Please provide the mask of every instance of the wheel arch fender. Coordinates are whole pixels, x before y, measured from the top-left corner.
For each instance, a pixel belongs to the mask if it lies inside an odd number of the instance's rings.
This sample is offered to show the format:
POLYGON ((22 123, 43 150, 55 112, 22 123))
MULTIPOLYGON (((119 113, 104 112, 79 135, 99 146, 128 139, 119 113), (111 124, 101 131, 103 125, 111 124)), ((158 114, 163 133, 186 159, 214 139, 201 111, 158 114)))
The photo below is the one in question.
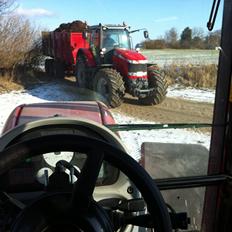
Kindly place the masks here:
POLYGON ((96 62, 93 54, 91 50, 87 48, 83 48, 79 49, 79 50, 77 54, 76 60, 78 63, 78 57, 82 57, 81 56, 85 58, 86 64, 89 67, 94 67, 96 66, 96 62))

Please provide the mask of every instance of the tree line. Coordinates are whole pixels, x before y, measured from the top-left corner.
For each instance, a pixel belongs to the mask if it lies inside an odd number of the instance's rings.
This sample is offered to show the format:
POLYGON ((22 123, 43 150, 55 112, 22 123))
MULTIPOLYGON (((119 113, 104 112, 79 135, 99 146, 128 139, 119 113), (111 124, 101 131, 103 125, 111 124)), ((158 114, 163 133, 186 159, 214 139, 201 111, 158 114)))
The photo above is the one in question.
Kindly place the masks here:
POLYGON ((177 29, 173 27, 169 30, 165 32, 165 35, 160 37, 157 39, 152 39, 142 42, 142 44, 143 48, 148 49, 162 49, 166 48, 179 49, 214 49, 220 45, 221 31, 222 30, 216 30, 205 35, 204 30, 201 28, 194 28, 192 29, 189 27, 184 28, 180 35, 178 34, 177 29))

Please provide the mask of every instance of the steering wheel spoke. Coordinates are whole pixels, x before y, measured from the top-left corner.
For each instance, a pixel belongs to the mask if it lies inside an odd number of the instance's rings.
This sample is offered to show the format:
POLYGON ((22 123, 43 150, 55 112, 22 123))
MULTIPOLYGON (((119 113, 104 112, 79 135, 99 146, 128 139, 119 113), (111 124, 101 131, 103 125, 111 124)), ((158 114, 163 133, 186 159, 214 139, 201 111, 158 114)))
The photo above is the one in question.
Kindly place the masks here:
POLYGON ((104 153, 102 151, 94 149, 96 150, 91 150, 88 154, 86 160, 80 174, 80 176, 76 182, 74 186, 71 203, 72 207, 73 208, 85 214, 88 210, 89 206, 93 199, 92 195, 93 195, 94 190, 98 176, 103 162, 104 157, 104 153))

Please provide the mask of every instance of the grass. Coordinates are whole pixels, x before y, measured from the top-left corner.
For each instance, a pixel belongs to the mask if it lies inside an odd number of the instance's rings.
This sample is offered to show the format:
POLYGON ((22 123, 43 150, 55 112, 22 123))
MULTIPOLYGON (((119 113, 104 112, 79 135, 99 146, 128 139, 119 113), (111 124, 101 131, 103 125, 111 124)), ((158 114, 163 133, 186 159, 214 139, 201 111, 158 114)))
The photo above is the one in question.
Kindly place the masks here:
POLYGON ((37 70, 27 70, 23 72, 19 72, 13 77, 9 74, 1 75, 0 78, 0 93, 4 93, 9 92, 13 90, 19 90, 24 89, 29 87, 30 88, 31 86, 43 83, 48 83, 52 81, 52 78, 48 77, 44 72, 37 70))
POLYGON ((174 63, 173 64, 164 66, 162 70, 167 79, 169 85, 177 84, 189 87, 200 88, 209 88, 213 89, 216 87, 217 69, 217 65, 215 64, 193 65, 189 64, 190 65, 178 65, 174 63))
POLYGON ((10 92, 10 91, 14 90, 18 90, 22 89, 22 85, 17 83, 13 81, 11 77, 8 75, 3 75, 5 76, 0 76, 0 93, 10 92))

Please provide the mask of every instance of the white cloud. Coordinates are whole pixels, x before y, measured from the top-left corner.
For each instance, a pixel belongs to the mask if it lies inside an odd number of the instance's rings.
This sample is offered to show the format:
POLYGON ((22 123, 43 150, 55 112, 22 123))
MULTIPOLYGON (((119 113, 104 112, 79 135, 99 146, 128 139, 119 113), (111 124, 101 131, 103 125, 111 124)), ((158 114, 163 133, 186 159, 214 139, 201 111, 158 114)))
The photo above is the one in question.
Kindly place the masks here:
POLYGON ((174 21, 178 19, 178 17, 176 16, 170 16, 172 17, 168 17, 155 19, 155 22, 165 22, 174 21))
POLYGON ((28 9, 20 7, 16 9, 16 14, 26 16, 32 17, 37 16, 53 16, 54 14, 54 13, 45 9, 41 8, 34 8, 28 9))

